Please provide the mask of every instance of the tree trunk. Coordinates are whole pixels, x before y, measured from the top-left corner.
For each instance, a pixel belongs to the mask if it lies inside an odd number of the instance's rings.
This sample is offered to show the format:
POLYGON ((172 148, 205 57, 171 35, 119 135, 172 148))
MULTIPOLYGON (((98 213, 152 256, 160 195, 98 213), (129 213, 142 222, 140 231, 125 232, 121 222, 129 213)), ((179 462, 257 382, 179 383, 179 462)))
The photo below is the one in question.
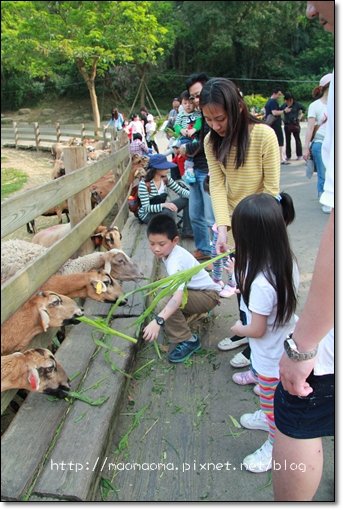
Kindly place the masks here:
POLYGON ((95 136, 98 136, 100 127, 100 116, 97 97, 95 87, 95 81, 97 66, 98 57, 94 57, 91 69, 88 73, 85 63, 82 59, 78 58, 76 59, 76 63, 79 70, 87 85, 89 91, 94 123, 94 128, 95 136))

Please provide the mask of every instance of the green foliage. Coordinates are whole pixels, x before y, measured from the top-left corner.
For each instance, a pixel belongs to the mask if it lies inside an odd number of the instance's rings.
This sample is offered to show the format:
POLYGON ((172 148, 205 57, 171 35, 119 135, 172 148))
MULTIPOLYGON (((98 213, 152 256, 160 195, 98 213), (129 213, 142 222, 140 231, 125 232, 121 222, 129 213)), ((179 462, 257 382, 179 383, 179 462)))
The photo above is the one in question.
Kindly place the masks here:
POLYGON ((248 109, 255 108, 256 112, 259 112, 265 105, 268 99, 268 98, 258 94, 253 94, 251 95, 245 95, 244 97, 244 101, 248 107, 248 109))
POLYGON ((203 1, 201 7, 198 1, 177 2, 171 1, 58 1, 2 1, 2 96, 3 108, 15 108, 23 105, 26 100, 31 105, 41 93, 74 95, 87 93, 95 84, 99 99, 109 94, 116 105, 130 104, 135 97, 142 75, 146 77, 149 89, 161 108, 169 109, 172 97, 184 90, 186 77, 193 72, 205 71, 211 76, 224 76, 234 80, 246 96, 261 94, 269 98, 273 86, 291 91, 299 101, 310 100, 312 90, 323 74, 331 71, 334 65, 334 41, 332 34, 325 32, 317 21, 310 21, 305 17, 306 1, 203 1))
POLYGON ((26 173, 20 171, 12 168, 8 169, 1 169, 1 199, 6 198, 13 193, 21 189, 27 181, 28 177, 26 173))

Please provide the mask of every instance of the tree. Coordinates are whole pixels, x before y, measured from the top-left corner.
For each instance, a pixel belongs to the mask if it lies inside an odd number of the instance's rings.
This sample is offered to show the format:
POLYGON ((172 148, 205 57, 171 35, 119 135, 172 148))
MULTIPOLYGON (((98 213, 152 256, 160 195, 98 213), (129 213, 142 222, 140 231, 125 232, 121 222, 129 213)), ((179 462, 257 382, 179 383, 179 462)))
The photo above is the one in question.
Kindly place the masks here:
POLYGON ((89 92, 96 131, 100 126, 100 118, 95 85, 96 76, 102 76, 112 65, 128 62, 143 66, 147 63, 153 66, 169 47, 173 46, 173 32, 158 22, 157 16, 160 11, 165 18, 166 12, 172 9, 172 2, 126 1, 43 1, 21 2, 3 1, 2 6, 2 68, 27 73, 32 77, 51 78, 57 73, 62 73, 66 66, 74 63, 85 81, 89 92))

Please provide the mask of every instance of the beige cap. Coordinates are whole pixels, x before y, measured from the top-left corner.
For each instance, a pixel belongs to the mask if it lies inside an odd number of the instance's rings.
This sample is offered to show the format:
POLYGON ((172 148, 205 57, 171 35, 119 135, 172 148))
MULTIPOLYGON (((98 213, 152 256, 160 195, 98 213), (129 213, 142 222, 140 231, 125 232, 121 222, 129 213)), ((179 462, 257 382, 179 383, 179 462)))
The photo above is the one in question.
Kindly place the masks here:
POLYGON ((320 79, 319 86, 323 87, 330 83, 333 76, 333 74, 331 73, 329 73, 325 75, 320 79))

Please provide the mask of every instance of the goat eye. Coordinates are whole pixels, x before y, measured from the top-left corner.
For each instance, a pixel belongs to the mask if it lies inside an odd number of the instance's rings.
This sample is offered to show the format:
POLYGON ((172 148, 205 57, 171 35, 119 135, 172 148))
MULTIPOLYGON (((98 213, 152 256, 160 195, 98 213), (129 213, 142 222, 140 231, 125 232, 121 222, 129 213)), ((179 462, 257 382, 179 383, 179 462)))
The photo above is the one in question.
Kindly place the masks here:
POLYGON ((47 373, 50 373, 55 371, 55 367, 54 365, 50 365, 52 366, 48 367, 45 369, 47 373))
POLYGON ((49 305, 50 307, 54 307, 58 306, 63 302, 58 298, 54 299, 49 305))

